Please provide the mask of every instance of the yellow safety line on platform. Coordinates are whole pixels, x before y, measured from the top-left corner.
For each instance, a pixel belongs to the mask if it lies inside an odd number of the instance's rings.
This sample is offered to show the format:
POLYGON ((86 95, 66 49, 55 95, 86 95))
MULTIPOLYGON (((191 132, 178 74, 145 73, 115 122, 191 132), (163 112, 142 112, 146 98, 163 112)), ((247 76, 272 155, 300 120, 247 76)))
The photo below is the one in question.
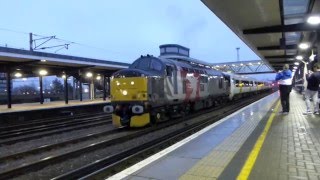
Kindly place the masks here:
POLYGON ((244 180, 248 179, 254 165, 259 154, 265 139, 267 135, 272 123, 276 113, 277 113, 280 105, 280 101, 279 100, 274 110, 270 116, 264 129, 262 133, 259 137, 248 157, 237 178, 237 180, 244 180))

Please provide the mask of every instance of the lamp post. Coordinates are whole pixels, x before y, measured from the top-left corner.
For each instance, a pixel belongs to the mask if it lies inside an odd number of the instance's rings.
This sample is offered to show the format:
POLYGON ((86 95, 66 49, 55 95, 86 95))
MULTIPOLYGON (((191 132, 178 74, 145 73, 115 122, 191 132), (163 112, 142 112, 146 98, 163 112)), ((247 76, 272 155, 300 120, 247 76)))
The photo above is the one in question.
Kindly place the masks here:
POLYGON ((43 104, 44 100, 43 93, 43 76, 47 75, 48 72, 45 70, 40 70, 39 73, 39 79, 40 93, 40 104, 43 104))

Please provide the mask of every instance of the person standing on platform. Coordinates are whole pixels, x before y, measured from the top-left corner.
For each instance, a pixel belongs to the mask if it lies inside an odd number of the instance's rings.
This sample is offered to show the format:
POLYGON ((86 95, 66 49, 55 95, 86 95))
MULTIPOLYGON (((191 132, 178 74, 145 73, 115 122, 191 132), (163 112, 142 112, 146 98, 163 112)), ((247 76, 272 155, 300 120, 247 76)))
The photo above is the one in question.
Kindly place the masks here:
POLYGON ((303 113, 304 115, 313 114, 311 113, 318 114, 319 114, 319 108, 318 93, 320 81, 320 63, 318 62, 319 63, 315 63, 313 67, 314 72, 311 75, 307 74, 306 75, 307 84, 307 88, 305 92, 305 98, 307 109, 307 111, 303 113), (310 98, 312 98, 314 107, 314 112, 311 112, 310 102, 310 98))
POLYGON ((290 110, 289 96, 292 89, 292 73, 289 68, 289 65, 287 64, 286 63, 283 67, 283 71, 277 73, 275 80, 278 81, 279 84, 280 96, 282 108, 282 114, 288 114, 290 110))

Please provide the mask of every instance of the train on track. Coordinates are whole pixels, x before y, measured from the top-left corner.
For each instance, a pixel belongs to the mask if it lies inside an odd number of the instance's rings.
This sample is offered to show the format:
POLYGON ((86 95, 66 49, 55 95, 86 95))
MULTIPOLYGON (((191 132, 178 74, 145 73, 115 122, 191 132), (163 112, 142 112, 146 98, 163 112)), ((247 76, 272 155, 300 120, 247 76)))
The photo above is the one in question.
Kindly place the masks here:
POLYGON ((126 69, 115 72, 110 79, 111 99, 111 105, 104 106, 104 112, 111 113, 114 126, 119 127, 141 127, 170 119, 172 117, 179 116, 183 116, 192 112, 218 105, 225 101, 230 101, 250 94, 254 94, 271 89, 272 87, 271 83, 260 81, 247 77, 219 71, 213 68, 210 64, 189 57, 189 49, 180 45, 170 44, 160 45, 160 56, 156 57, 151 55, 142 56, 136 60, 126 69))

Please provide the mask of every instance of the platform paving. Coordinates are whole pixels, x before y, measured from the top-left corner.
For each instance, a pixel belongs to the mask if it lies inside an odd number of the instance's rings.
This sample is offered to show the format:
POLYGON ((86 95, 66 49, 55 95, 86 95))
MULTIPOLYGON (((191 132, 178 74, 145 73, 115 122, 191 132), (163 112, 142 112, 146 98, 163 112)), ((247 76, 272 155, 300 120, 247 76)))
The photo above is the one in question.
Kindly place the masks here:
POLYGON ((275 118, 263 145, 260 154, 257 159, 254 167, 248 179, 277 179, 281 180, 292 179, 320 179, 320 115, 303 115, 302 113, 307 110, 302 95, 292 91, 290 96, 291 108, 289 115, 282 115, 278 114, 275 118))

